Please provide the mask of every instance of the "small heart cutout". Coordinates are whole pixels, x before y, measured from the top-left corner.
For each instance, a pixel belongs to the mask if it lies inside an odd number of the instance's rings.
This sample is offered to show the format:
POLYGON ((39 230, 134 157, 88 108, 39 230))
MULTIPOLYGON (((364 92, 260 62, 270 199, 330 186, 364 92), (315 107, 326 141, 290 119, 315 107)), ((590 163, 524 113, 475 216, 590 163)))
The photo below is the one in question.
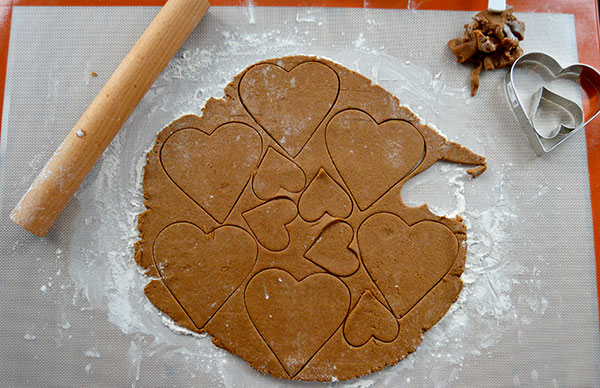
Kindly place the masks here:
POLYGON ((349 344, 356 347, 364 346, 372 337, 383 342, 391 342, 395 340, 399 332, 399 326, 397 321, 393 314, 367 290, 361 296, 355 307, 350 313, 344 325, 344 335, 349 344))
POLYGON ((376 213, 365 220, 358 229, 358 241, 359 249, 364 266, 379 289, 384 295, 396 317, 401 318, 433 288, 446 274, 451 268, 458 254, 458 243, 456 238, 449 228, 438 222, 430 221, 421 221, 410 227, 399 217, 390 213, 376 213))
POLYGON ((162 165, 167 175, 180 189, 219 223, 223 223, 241 194, 257 165, 261 154, 262 142, 259 134, 250 126, 239 123, 228 123, 217 128, 212 134, 208 134, 199 129, 191 128, 183 129, 173 133, 165 142, 160 151, 160 157, 162 165))
POLYGON ((339 87, 339 80, 336 72, 322 63, 309 61, 300 64, 288 71, 274 64, 263 63, 252 67, 243 75, 239 85, 239 92, 242 103, 248 112, 283 149, 294 158, 299 153, 333 106, 337 98, 339 87))
POLYGON ((166 227, 157 237, 153 246, 155 264, 161 278, 173 296, 178 301, 197 327, 201 329, 236 290, 253 268, 257 255, 257 247, 255 241, 249 233, 236 226, 221 226, 208 235, 192 223, 178 222, 166 227))
POLYGON ((279 269, 267 269, 255 275, 249 282, 245 291, 246 307, 253 324, 290 376, 294 376, 328 340, 341 325, 348 312, 350 305, 350 295, 348 289, 342 281, 331 275, 323 273, 313 274, 299 281, 287 272, 279 269))
POLYGON ((333 217, 341 218, 345 218, 349 216, 352 210, 352 202, 350 198, 343 188, 329 176, 325 170, 321 169, 320 170, 299 199, 299 212, 303 219, 310 222, 318 220, 326 213, 333 217))
POLYGON ((355 272, 359 266, 358 258, 355 252, 348 247, 353 239, 354 233, 352 228, 348 223, 341 221, 334 221, 326 226, 304 256, 309 260, 322 267, 335 275, 342 276, 348 276, 355 272))
POLYGON ((305 187, 306 181, 306 177, 302 169, 295 163, 282 155, 271 147, 269 147, 258 169, 253 181, 253 188, 256 195, 260 198, 266 200, 270 199, 282 194, 280 191, 282 189, 292 193, 298 193, 305 187))
POLYGON ((262 204, 242 214, 247 223, 259 242, 267 249, 273 251, 279 251, 283 250, 289 245, 290 237, 286 225, 292 221, 297 215, 297 206, 290 200, 286 198, 277 198, 262 204))
POLYGON ((425 145, 422 135, 413 125, 405 121, 392 119, 378 124, 370 115, 358 110, 345 110, 335 115, 328 124, 326 128, 326 142, 329 153, 335 165, 361 210, 365 210, 412 171, 420 164, 425 152, 425 145))

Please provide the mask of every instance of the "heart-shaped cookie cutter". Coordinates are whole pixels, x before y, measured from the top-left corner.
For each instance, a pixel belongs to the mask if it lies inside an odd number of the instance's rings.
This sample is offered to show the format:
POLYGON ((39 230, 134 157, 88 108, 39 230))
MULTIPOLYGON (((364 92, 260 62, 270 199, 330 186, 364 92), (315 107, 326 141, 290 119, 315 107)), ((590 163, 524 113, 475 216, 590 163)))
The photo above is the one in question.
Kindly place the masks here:
POLYGON ((514 62, 506 77, 506 88, 507 96, 514 113, 537 155, 540 156, 549 152, 565 141, 579 130, 584 127, 600 113, 600 72, 589 65, 577 63, 563 68, 556 59, 546 53, 534 52, 523 55, 514 62), (575 102, 551 91, 544 86, 540 87, 533 97, 533 102, 529 111, 526 110, 516 91, 514 80, 515 69, 521 66, 527 61, 544 67, 556 78, 567 76, 577 78, 582 89, 586 94, 591 106, 587 120, 581 106, 575 102), (539 110, 541 104, 551 104, 571 117, 572 125, 566 125, 562 123, 549 134, 542 133, 534 126, 534 119, 539 110))

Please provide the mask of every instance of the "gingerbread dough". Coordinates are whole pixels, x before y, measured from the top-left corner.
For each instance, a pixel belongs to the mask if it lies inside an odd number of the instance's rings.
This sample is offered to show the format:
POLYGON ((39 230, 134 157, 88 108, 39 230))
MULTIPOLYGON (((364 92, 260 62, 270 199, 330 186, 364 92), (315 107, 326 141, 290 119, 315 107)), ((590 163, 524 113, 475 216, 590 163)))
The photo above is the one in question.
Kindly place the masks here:
POLYGON ((525 25, 514 16, 512 6, 500 13, 495 13, 488 10, 481 11, 473 17, 473 21, 465 26, 464 37, 451 39, 448 43, 449 48, 456 57, 457 62, 474 64, 470 80, 472 97, 476 94, 479 86, 479 78, 482 68, 488 71, 509 66, 524 53, 518 42, 524 39, 525 25))
POLYGON ((243 71, 226 87, 224 100, 209 99, 201 117, 188 114, 161 130, 147 159, 143 185, 146 209, 138 218, 141 240, 136 244, 135 259, 153 278, 144 291, 153 304, 179 324, 193 331, 210 333, 215 344, 247 360, 258 371, 284 379, 329 381, 356 378, 399 362, 420 345, 423 333, 439 321, 459 294, 466 253, 466 227, 460 220, 433 215, 426 206, 408 208, 400 197, 402 184, 440 159, 474 166, 473 176, 485 171, 485 159, 450 141, 422 122, 393 96, 364 77, 330 61, 312 57, 298 56, 264 61, 243 71))

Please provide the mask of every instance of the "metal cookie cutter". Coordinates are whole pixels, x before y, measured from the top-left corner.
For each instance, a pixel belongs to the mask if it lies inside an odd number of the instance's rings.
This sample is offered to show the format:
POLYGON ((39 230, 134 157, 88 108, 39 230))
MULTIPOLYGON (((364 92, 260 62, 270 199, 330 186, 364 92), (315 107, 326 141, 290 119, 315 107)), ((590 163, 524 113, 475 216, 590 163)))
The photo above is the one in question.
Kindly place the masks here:
POLYGON ((523 55, 514 62, 506 77, 506 90, 509 101, 514 113, 537 155, 540 156, 551 151, 580 129, 584 127, 600 113, 600 72, 592 67, 584 64, 574 64, 564 68, 549 54, 535 52, 523 55), (584 93, 590 106, 587 119, 580 105, 569 99, 555 93, 543 86, 533 95, 530 109, 526 110, 521 100, 516 92, 514 80, 514 72, 517 67, 523 66, 526 61, 536 66, 542 66, 556 78, 562 77, 575 78, 584 93), (536 116, 543 113, 541 106, 552 106, 554 110, 562 111, 563 115, 570 118, 570 123, 566 125, 563 121, 553 130, 549 133, 544 133, 535 128, 534 121, 536 116))

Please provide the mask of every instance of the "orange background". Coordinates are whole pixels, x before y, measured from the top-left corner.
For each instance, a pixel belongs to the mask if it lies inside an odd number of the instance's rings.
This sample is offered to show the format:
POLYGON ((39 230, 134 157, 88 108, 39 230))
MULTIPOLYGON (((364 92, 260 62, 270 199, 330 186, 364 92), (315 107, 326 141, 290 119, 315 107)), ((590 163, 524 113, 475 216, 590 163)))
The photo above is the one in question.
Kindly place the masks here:
MULTIPOLYGON (((598 3, 594 0, 519 0, 518 2, 513 0, 515 12, 543 12, 574 14, 579 61, 600 68, 600 31, 598 9, 598 3)), ((375 8, 390 9, 407 9, 410 3, 410 9, 479 11, 487 7, 487 0, 411 0, 329 0, 252 0, 254 6, 289 6, 375 8)), ((2 114, 12 9, 13 6, 162 6, 166 0, 0 0, 0 116, 2 114)), ((587 126, 586 135, 592 212, 594 229, 596 260, 596 273, 598 292, 600 296, 600 130, 600 118, 587 126)), ((247 1, 233 0, 208 0, 215 6, 247 5, 247 1)))

